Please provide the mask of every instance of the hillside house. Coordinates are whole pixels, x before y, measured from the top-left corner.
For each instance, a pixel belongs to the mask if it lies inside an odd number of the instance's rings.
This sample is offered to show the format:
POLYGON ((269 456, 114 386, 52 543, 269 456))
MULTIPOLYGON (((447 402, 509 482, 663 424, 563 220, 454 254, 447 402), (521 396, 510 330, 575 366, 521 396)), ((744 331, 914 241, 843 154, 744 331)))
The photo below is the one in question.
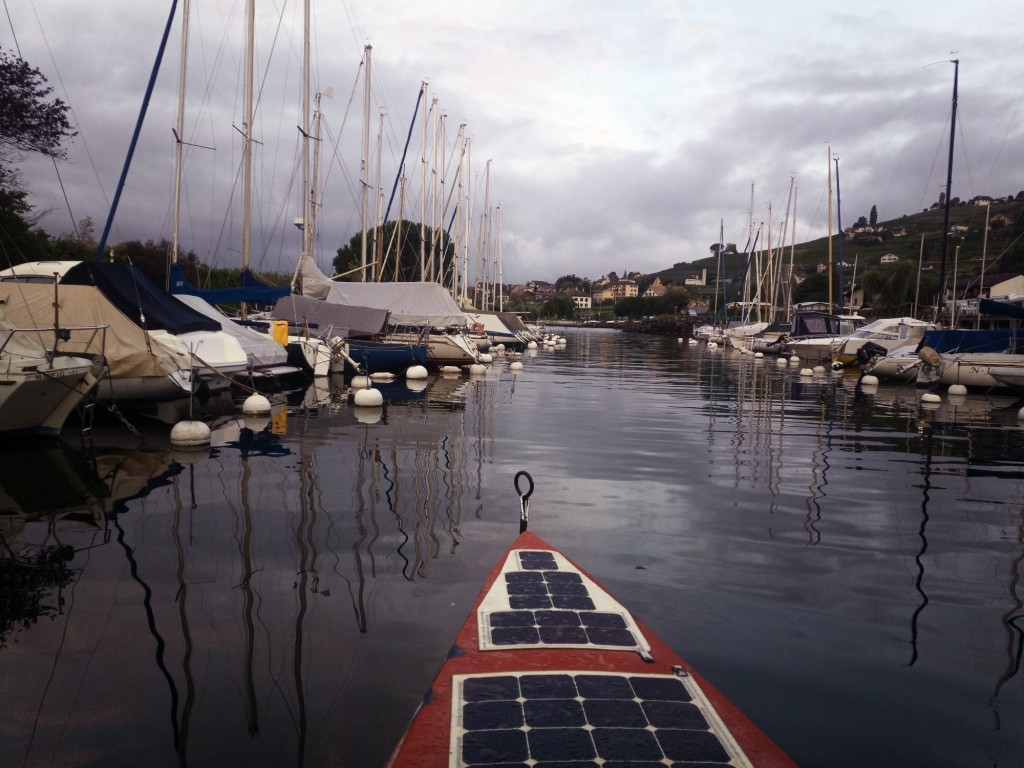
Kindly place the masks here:
POLYGON ((703 286, 707 285, 707 269, 703 269, 701 275, 691 275, 684 279, 684 285, 703 286))
POLYGON ((880 260, 880 264, 890 264, 895 263, 899 261, 899 257, 897 255, 889 253, 882 256, 880 260))
POLYGON ((613 282, 605 289, 604 294, 606 295, 610 292, 612 300, 637 297, 639 295, 639 291, 636 280, 628 279, 613 282))
POLYGON ((643 297, 648 298, 654 298, 663 296, 667 293, 668 287, 663 284, 660 277, 656 277, 652 284, 647 288, 643 294, 643 297))
POLYGON ((592 297, 589 295, 575 295, 571 297, 573 299, 574 306, 577 310, 584 309, 592 309, 592 297))

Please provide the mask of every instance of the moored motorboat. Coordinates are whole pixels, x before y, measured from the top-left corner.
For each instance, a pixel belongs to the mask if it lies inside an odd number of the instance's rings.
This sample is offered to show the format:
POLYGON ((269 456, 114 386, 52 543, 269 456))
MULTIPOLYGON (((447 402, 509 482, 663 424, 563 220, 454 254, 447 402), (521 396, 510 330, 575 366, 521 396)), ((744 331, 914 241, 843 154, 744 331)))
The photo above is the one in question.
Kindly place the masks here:
POLYGON ((523 522, 520 535, 492 571, 437 678, 388 763, 391 768, 439 768, 479 766, 588 765, 656 766, 669 765, 795 766, 794 762, 744 715, 609 594, 592 577, 542 539, 525 530, 526 502, 534 485, 525 472, 515 477, 529 479, 529 491, 523 494, 523 522))
POLYGON ((47 349, 42 341, 43 329, 16 329, 0 313, 0 435, 57 435, 68 416, 94 388, 106 370, 101 356, 71 355, 47 349))
POLYGON ((869 344, 881 349, 869 348, 876 354, 885 354, 912 343, 916 345, 923 336, 926 330, 937 328, 935 323, 920 320, 910 317, 892 317, 879 319, 867 324, 834 344, 832 348, 832 368, 838 369, 859 364, 859 351, 869 344))

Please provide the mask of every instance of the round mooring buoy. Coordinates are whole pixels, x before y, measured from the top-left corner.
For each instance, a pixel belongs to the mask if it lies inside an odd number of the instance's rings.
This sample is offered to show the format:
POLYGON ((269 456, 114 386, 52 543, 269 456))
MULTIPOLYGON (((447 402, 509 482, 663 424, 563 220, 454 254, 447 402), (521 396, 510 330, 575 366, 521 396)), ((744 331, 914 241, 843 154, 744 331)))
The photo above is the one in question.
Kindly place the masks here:
POLYGON ((484 365, 477 363, 473 363, 469 368, 469 373, 472 375, 482 375, 486 374, 487 369, 484 365))
POLYGON ((788 365, 788 361, 786 358, 782 357, 778 357, 777 359, 776 357, 776 365, 783 366, 788 365))
POLYGON ((861 377, 860 383, 864 386, 878 386, 879 382, 879 378, 873 375, 868 374, 861 377))
POLYGON ((173 446, 180 448, 202 448, 208 446, 211 441, 211 433, 208 425, 200 421, 185 420, 177 423, 172 427, 170 434, 170 441, 173 446))
POLYGON ((353 376, 350 382, 350 386, 354 389, 360 389, 372 387, 372 381, 370 377, 366 376, 353 376))
POLYGON ((514 361, 509 366, 511 371, 522 371, 524 368, 523 363, 519 361, 514 361))
POLYGON ((527 349, 537 349, 537 342, 535 341, 529 341, 527 345, 527 349))
POLYGON ((965 385, 959 384, 953 384, 948 387, 948 394, 958 396, 967 394, 967 389, 965 385))
POLYGON ((756 359, 763 359, 764 355, 764 353, 760 351, 758 351, 754 353, 755 360, 756 359))
POLYGON ((413 365, 408 368, 405 373, 406 379, 426 379, 428 376, 428 372, 425 366, 419 365, 413 365))
POLYGON ((271 413, 271 403, 263 394, 255 393, 246 398, 242 406, 242 414, 255 416, 268 415, 271 413))
POLYGON ((479 361, 482 363, 491 363, 493 360, 493 356, 489 353, 481 353, 479 356, 479 361))
POLYGON ((800 363, 800 357, 796 355, 793 355, 789 357, 789 363, 792 365, 796 365, 800 363))
POLYGON ((933 404, 940 403, 942 399, 940 395, 933 393, 926 393, 921 396, 920 401, 923 403, 933 404))
POLYGON ((353 399, 354 406, 362 407, 378 407, 382 405, 383 401, 383 397, 380 391, 372 387, 357 390, 354 394, 353 399))
POLYGON ((800 370, 800 377, 813 377, 814 373, 812 369, 808 368, 804 368, 800 370))

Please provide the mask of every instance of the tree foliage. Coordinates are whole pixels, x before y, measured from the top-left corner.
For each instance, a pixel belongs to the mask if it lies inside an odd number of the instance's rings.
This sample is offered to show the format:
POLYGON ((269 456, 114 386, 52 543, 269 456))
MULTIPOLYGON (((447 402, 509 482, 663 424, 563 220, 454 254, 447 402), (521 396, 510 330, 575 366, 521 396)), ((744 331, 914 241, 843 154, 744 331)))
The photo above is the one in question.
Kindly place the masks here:
POLYGON ((558 319, 570 319, 574 318, 576 310, 574 302, 569 298, 561 296, 556 296, 547 300, 544 304, 542 310, 542 316, 547 318, 558 319))
MULTIPOLYGON (((425 227, 425 239, 421 239, 420 224, 401 219, 399 231, 399 222, 389 221, 384 224, 382 236, 380 227, 367 231, 367 264, 378 261, 367 269, 367 279, 409 281, 420 280, 421 242, 425 242, 424 252, 428 279, 444 282, 450 279, 455 256, 454 245, 443 230, 425 227), (430 263, 432 244, 435 255, 434 264, 430 263), (375 241, 377 254, 384 254, 381 258, 375 254, 375 241)), ((354 234, 348 244, 339 248, 333 262, 334 271, 345 281, 361 281, 362 245, 362 232, 354 234)))
POLYGON ((10 152, 37 152, 56 157, 64 157, 65 151, 61 145, 63 141, 76 135, 67 117, 69 106, 61 100, 48 98, 54 89, 46 85, 46 79, 37 68, 32 67, 19 57, 0 50, 0 152, 4 155, 10 152))
POLYGON ((14 164, 25 152, 38 152, 54 157, 64 157, 63 141, 75 135, 67 118, 68 106, 59 99, 49 99, 52 90, 41 73, 19 57, 0 50, 0 233, 0 246, 9 264, 48 258, 47 235, 32 230, 31 207, 14 164))
POLYGON ((674 315, 688 307, 691 300, 689 292, 684 289, 672 289, 663 296, 655 297, 632 297, 623 299, 615 303, 614 308, 616 316, 634 318, 649 316, 661 316, 674 315))

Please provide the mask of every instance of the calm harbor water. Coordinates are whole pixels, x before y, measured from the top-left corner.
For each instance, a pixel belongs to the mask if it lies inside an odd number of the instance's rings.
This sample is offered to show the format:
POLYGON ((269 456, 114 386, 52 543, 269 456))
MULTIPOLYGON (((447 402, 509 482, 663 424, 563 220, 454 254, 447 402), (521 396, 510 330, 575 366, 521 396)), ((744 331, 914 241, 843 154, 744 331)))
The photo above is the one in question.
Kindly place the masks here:
POLYGON ((537 350, 517 376, 500 362, 483 378, 436 378, 419 392, 395 384, 381 413, 348 407, 340 381, 301 394, 264 421, 213 415, 214 446, 197 454, 174 451, 169 444, 171 413, 104 423, 87 451, 70 429, 61 446, 8 448, 0 468, 0 762, 4 766, 382 766, 433 678, 486 575, 518 530, 519 505, 511 481, 520 468, 532 473, 531 528, 585 567, 804 766, 1024 766, 1024 587, 1024 434, 1015 397, 972 395, 923 411, 912 388, 882 386, 874 395, 857 391, 855 377, 830 374, 806 380, 788 366, 666 339, 595 330, 568 330, 565 348, 537 350))

